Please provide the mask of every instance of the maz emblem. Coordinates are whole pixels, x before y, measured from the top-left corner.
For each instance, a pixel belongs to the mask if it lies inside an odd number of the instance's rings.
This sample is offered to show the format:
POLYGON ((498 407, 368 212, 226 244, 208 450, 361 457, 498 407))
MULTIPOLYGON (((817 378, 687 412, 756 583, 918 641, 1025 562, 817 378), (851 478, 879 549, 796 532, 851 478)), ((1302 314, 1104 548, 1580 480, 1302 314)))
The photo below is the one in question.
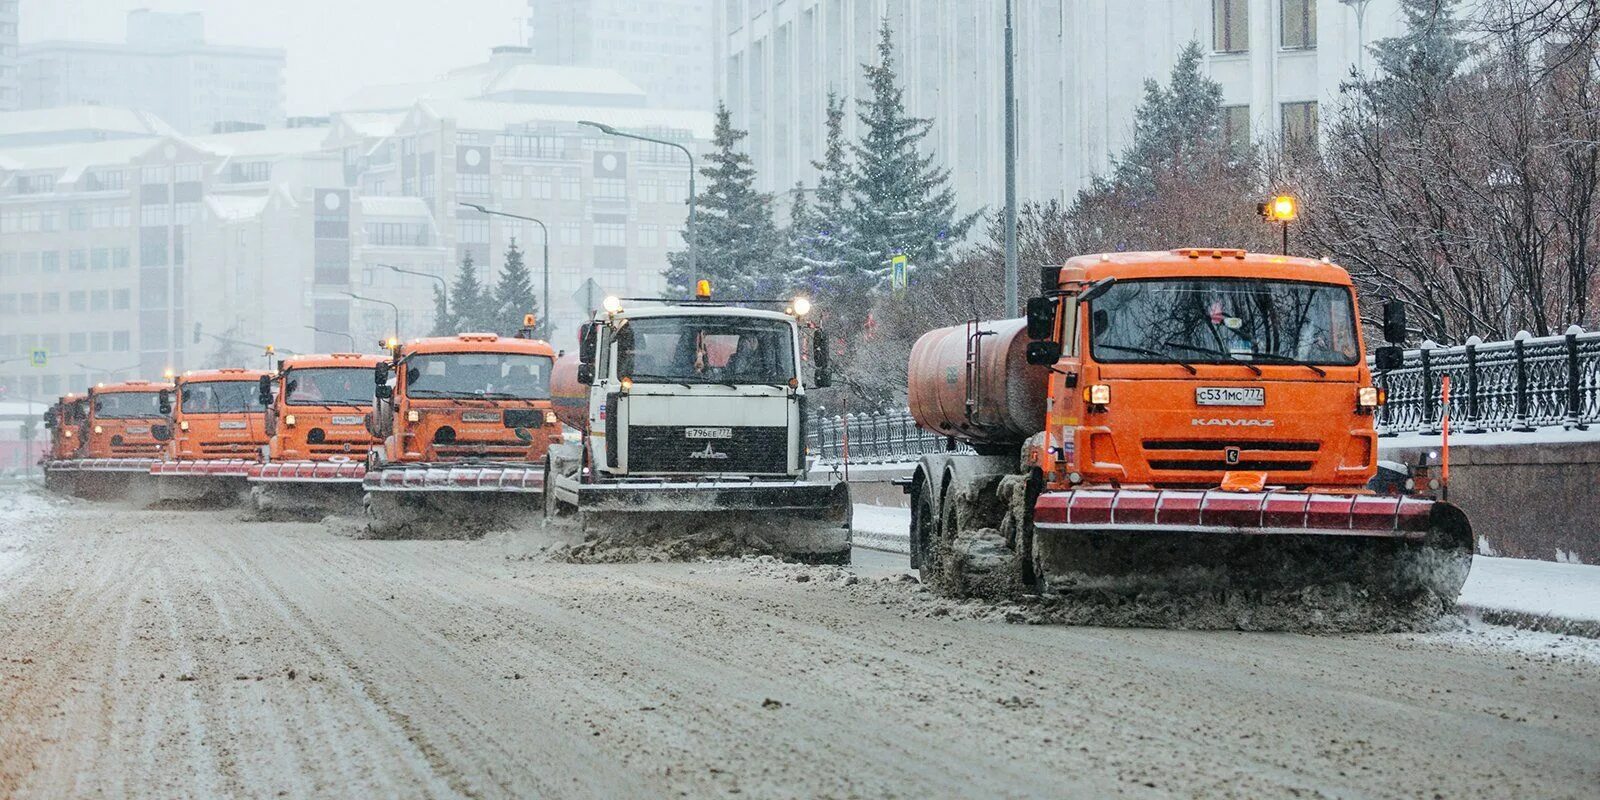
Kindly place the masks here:
POLYGON ((729 453, 719 452, 714 450, 712 444, 708 442, 704 450, 694 452, 689 454, 689 458, 696 459, 725 460, 729 458, 729 453))

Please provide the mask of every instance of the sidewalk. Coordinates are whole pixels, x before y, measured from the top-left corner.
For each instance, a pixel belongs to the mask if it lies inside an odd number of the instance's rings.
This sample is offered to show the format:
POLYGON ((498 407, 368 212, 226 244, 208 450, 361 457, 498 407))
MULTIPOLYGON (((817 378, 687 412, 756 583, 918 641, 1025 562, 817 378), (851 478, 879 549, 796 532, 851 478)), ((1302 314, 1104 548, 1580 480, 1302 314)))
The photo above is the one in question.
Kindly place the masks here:
MULTIPOLYGON (((1600 639, 1600 565, 1569 564, 1521 559, 1475 556, 1473 566, 1459 600, 1462 613, 1494 624, 1600 639)), ((910 509, 857 504, 854 516, 856 546, 902 554, 909 553, 910 509)))

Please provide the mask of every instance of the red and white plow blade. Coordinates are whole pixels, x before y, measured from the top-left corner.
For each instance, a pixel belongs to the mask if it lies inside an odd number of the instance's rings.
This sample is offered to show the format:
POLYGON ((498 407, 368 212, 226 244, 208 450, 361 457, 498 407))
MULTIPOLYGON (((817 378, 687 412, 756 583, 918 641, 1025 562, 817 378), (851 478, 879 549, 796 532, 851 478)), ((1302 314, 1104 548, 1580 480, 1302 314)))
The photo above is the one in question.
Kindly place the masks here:
POLYGON ((211 460, 196 460, 159 462, 152 464, 149 471, 151 475, 162 476, 227 477, 248 477, 249 469, 258 462, 242 459, 215 459, 211 460))
POLYGON ((290 483, 361 483, 367 469, 363 462, 292 461, 251 465, 248 471, 250 482, 269 483, 277 482, 290 483))
POLYGON ((1075 490, 1042 494, 1035 505, 1035 525, 1039 530, 1122 531, 1262 534, 1370 536, 1421 540, 1428 535, 1434 504, 1431 500, 1391 496, 1320 494, 1288 491, 1278 492, 1241 493, 1216 490, 1075 490))
POLYGON ((158 463, 155 459, 143 458, 111 458, 109 459, 79 459, 51 461, 46 466, 47 470, 71 472, 122 472, 147 474, 151 472, 153 466, 158 463))
POLYGON ((425 465, 403 466, 390 465, 378 470, 367 472, 362 483, 368 491, 383 491, 542 492, 544 488, 543 465, 425 465))

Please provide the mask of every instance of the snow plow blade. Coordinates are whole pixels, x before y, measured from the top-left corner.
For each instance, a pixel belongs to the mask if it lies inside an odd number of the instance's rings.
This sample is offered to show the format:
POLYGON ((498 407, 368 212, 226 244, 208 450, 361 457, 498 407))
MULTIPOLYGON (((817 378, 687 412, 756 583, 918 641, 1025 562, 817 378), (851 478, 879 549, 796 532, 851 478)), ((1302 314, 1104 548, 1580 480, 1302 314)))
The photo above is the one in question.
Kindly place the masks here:
POLYGON ((358 461, 288 461, 251 465, 248 470, 251 507, 262 517, 318 518, 329 513, 361 514, 365 464, 358 461))
POLYGON ((386 538, 464 538, 477 536, 494 529, 538 525, 542 514, 544 473, 542 465, 513 463, 467 464, 448 463, 391 465, 366 472, 362 479, 369 534, 386 538))
POLYGON ((249 468, 258 462, 242 459, 204 459, 200 460, 166 461, 153 462, 148 472, 156 479, 156 494, 160 501, 216 503, 230 505, 240 502, 246 494, 249 468))
POLYGON ((574 498, 570 489, 556 488, 557 498, 577 505, 584 540, 568 554, 575 560, 598 561, 677 560, 711 556, 773 555, 807 563, 848 564, 851 552, 851 508, 848 485, 797 481, 764 482, 756 481, 660 482, 630 481, 616 484, 579 484, 574 498))
POLYGON ((158 461, 148 458, 107 458, 62 460, 47 462, 45 469, 47 484, 52 489, 88 499, 103 500, 119 500, 137 498, 143 490, 148 492, 151 468, 158 461))
POLYGON ((1047 594, 1119 596, 1123 598, 1238 595, 1267 606, 1278 600, 1319 604, 1331 613, 1386 617, 1364 627, 1415 627, 1453 609, 1470 567, 1474 540, 1465 514, 1447 503, 1411 497, 1273 491, 1248 493, 1218 491, 1121 489, 1053 492, 1040 495, 1034 507, 1033 561, 1037 585, 1047 594))

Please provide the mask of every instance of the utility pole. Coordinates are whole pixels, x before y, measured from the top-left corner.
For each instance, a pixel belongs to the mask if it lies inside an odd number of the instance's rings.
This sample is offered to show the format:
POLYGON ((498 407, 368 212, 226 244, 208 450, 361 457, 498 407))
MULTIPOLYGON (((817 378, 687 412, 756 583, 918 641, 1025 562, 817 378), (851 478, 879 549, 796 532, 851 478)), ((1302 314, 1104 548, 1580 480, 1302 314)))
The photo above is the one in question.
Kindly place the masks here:
POLYGON ((1005 168, 1005 309, 1003 318, 1009 318, 1019 311, 1019 274, 1017 244, 1016 149, 1016 111, 1015 106, 1013 0, 1006 0, 1004 40, 1005 168))

